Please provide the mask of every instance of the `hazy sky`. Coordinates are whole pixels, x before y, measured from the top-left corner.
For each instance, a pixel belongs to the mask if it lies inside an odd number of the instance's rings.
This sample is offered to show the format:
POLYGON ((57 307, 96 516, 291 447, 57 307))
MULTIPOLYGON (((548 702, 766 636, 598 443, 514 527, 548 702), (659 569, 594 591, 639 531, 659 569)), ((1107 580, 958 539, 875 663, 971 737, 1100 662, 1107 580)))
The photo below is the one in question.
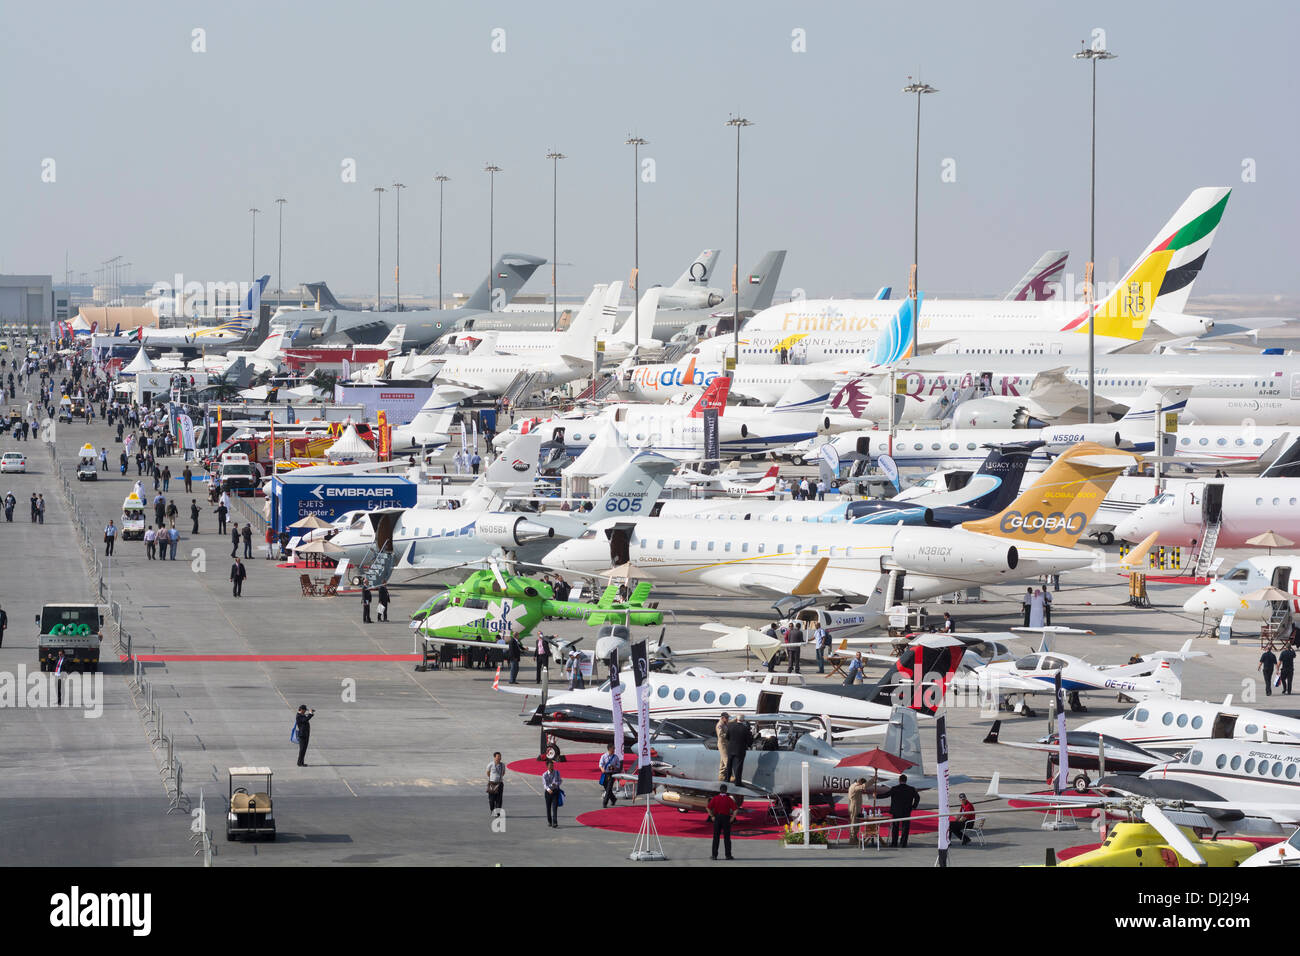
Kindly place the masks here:
MULTIPOLYGON (((559 251, 561 293, 627 276, 632 263, 632 151, 627 136, 645 136, 656 180, 640 184, 642 285, 672 282, 701 247, 721 246, 720 285, 733 259, 735 134, 723 124, 737 110, 756 124, 743 133, 741 261, 746 269, 768 247, 790 249, 781 285, 819 295, 905 286, 911 256, 914 99, 899 92, 915 70, 942 92, 924 101, 921 155, 921 287, 1001 294, 1046 247, 1070 248, 1072 272, 1082 272, 1088 242, 1089 66, 1070 57, 1097 27, 1119 59, 1099 64, 1097 256, 1103 278, 1116 257, 1125 268, 1194 186, 1236 187, 1197 292, 1300 292, 1296 234, 1300 213, 1297 37, 1300 7, 1292 3, 618 3, 212 2, 12 2, 5 6, 0 42, 3 209, 0 272, 63 274, 65 250, 76 274, 120 253, 137 278, 246 279, 250 271, 250 206, 258 206, 257 270, 276 275, 276 197, 284 196, 284 286, 324 278, 341 293, 373 295, 376 270, 376 186, 401 180, 403 291, 436 292, 437 171, 447 174, 444 273, 447 293, 477 286, 488 266, 488 162, 497 163, 495 249, 551 255, 551 149, 561 149, 559 251), (194 29, 205 30, 206 53, 192 52, 194 29), (343 162, 356 161, 356 183, 342 182, 343 162), (45 159, 54 159, 55 183, 41 182, 45 159), (956 182, 940 181, 947 159, 955 162, 956 182), (1241 181, 1246 159, 1254 160, 1256 182, 1241 181), (807 52, 793 51, 800 30, 807 52)), ((383 289, 392 295, 394 203, 392 191, 383 196, 383 289)), ((550 275, 542 269, 525 289, 544 292, 550 275)))

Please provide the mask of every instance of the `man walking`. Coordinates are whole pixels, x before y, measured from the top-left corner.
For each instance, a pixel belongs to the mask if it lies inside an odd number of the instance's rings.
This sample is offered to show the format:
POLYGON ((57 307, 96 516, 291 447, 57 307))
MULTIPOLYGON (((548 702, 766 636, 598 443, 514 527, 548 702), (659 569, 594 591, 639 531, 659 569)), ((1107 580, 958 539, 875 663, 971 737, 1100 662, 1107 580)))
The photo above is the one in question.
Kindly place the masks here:
POLYGON ((713 834, 711 860, 717 860, 720 836, 724 846, 726 860, 733 860, 731 849, 731 829, 732 821, 737 809, 734 799, 727 793, 727 786, 724 782, 719 788, 720 792, 710 799, 707 805, 708 815, 713 827, 713 834))
POLYGON ((1279 655, 1279 678, 1283 694, 1289 696, 1292 692, 1293 675, 1294 669, 1295 653, 1291 645, 1287 643, 1279 655))
POLYGON ((223 500, 215 510, 218 518, 218 533, 224 535, 227 530, 227 521, 228 507, 223 500))
POLYGON ((309 711, 306 705, 300 705, 295 718, 295 728, 299 750, 297 762, 297 766, 306 766, 305 759, 311 732, 310 722, 315 713, 314 709, 309 711))
POLYGON ((185 491, 188 493, 192 492, 192 484, 193 474, 190 466, 187 462, 182 474, 183 475, 185 491))
POLYGON ((719 720, 715 726, 715 735, 718 746, 719 759, 718 780, 724 782, 727 778, 727 730, 730 717, 729 713, 724 711, 720 716, 719 720))
POLYGON ((829 636, 824 626, 819 622, 817 627, 813 634, 817 665, 819 674, 824 674, 824 656, 829 636))
POLYGON ((1273 673, 1277 665, 1277 657, 1273 652, 1271 644, 1265 649, 1258 662, 1257 670, 1262 671, 1264 679, 1265 690, 1266 696, 1271 696, 1271 691, 1273 684, 1273 673))
POLYGON ((1028 587, 1025 594, 1022 599, 1023 626, 1028 627, 1030 623, 1030 617, 1033 600, 1033 591, 1032 587, 1028 587))
POLYGON ((616 805, 617 799, 613 792, 613 788, 616 782, 615 775, 622 772, 623 761, 620 755, 615 754, 614 743, 608 743, 605 755, 601 756, 598 766, 601 772, 601 782, 604 788, 604 793, 602 799, 602 808, 616 805))
POLYGON ((37 499, 37 511, 38 523, 43 525, 45 516, 46 504, 42 494, 38 494, 37 499))
POLYGON ((244 559, 253 559, 252 548, 252 541, 251 522, 246 522, 242 529, 241 535, 243 541, 244 559))
POLYGON ((487 794, 489 798, 489 812, 493 813, 502 807, 504 788, 504 775, 506 768, 502 760, 501 752, 493 752, 492 760, 487 769, 487 794))
POLYGON ((907 774, 900 774, 898 784, 889 790, 891 825, 891 848, 899 847, 901 833, 901 847, 906 849, 910 827, 910 816, 921 800, 919 791, 907 784, 907 774))
POLYGON ((2 648, 5 629, 7 628, 7 613, 0 606, 0 646, 2 648))
POLYGON ((178 516, 179 512, 174 500, 170 500, 168 504, 166 512, 169 528, 174 529, 176 525, 176 520, 178 516))
POLYGON ((200 510, 197 504, 196 499, 192 499, 191 509, 190 510, 192 522, 192 534, 200 534, 198 524, 199 520, 200 510))
POLYGON ((371 609, 372 595, 368 585, 363 585, 361 594, 363 609, 363 623, 371 623, 371 609))
POLYGON ((801 647, 804 640, 804 633, 800 623, 794 622, 787 632, 787 651, 788 661, 787 672, 800 673, 800 661, 801 647))
POLYGON ((542 678, 542 674, 543 670, 547 670, 549 676, 549 646, 544 637, 538 634, 535 651, 536 655, 536 671, 535 682, 540 682, 542 678))
POLYGON ((239 526, 238 522, 233 522, 231 529, 232 551, 230 556, 234 559, 237 555, 240 541, 239 526))
POLYGON ((506 648, 506 659, 509 664, 509 684, 514 685, 517 683, 517 677, 523 648, 517 637, 512 634, 506 648))
POLYGON ((242 597, 242 586, 247 574, 246 568, 242 564, 239 558, 235 556, 230 575, 230 580, 232 583, 232 592, 234 597, 242 597))
POLYGON ((114 547, 117 529, 111 518, 104 530, 105 552, 105 556, 111 556, 114 552, 114 547))
POLYGON ((174 526, 168 531, 168 535, 170 547, 170 560, 175 561, 179 544, 180 532, 174 526))
POLYGON ((377 591, 377 598, 378 606, 377 621, 388 622, 388 608, 390 601, 390 596, 386 585, 381 584, 377 591))

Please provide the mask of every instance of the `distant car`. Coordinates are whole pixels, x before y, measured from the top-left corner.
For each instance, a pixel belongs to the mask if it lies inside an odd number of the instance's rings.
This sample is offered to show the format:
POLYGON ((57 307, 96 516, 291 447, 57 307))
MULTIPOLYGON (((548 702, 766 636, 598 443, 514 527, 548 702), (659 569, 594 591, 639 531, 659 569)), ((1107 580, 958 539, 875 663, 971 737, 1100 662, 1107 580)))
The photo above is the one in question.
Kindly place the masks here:
POLYGON ((15 452, 4 453, 0 461, 0 473, 25 473, 26 469, 26 458, 24 454, 15 452))

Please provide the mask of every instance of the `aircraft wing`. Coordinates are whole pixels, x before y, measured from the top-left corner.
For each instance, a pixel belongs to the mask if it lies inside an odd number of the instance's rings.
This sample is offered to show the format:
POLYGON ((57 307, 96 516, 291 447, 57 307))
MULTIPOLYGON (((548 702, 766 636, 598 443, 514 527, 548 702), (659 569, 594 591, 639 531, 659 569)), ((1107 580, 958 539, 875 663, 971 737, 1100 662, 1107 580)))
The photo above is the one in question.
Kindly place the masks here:
MULTIPOLYGON (((716 795, 723 781, 670 777, 655 777, 656 788, 684 790, 699 794, 716 795)), ((767 792, 741 784, 727 784, 729 795, 762 800, 766 800, 770 796, 767 792)), ((621 780, 637 781, 636 775, 632 774, 615 775, 621 780)))
MULTIPOLYGON (((542 688, 518 685, 498 684, 493 689, 499 692, 528 697, 541 697, 543 693, 542 688)), ((566 726, 574 727, 579 725, 571 723, 566 726)), ((484 646, 480 641, 477 646, 484 646)))

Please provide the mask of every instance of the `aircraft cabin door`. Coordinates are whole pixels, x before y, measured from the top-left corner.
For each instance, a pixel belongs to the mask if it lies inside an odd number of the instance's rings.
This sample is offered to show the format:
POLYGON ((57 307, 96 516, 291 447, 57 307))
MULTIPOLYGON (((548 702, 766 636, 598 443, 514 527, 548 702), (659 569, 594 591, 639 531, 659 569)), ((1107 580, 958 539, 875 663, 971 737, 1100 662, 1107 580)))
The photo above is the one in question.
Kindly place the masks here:
POLYGON ((1185 522, 1192 523, 1198 526, 1203 523, 1203 504, 1205 493, 1205 485, 1201 482, 1191 482, 1186 487, 1183 502, 1183 518, 1185 522))
POLYGON ((1216 715, 1212 729, 1211 735, 1211 739, 1224 739, 1229 740, 1233 739, 1237 719, 1237 715, 1221 712, 1216 715))
POLYGON ((755 712, 758 714, 772 714, 780 712, 781 692, 771 691, 761 691, 759 694, 755 712))
POLYGON ((901 570, 890 570, 886 584, 885 599, 885 608, 905 603, 905 596, 904 585, 906 572, 901 570))
POLYGON ((632 526, 618 525, 606 531, 609 542, 611 567, 617 568, 630 562, 630 539, 632 526))
POLYGON ((1220 484, 1206 484, 1204 491, 1203 517, 1206 524, 1218 523, 1221 519, 1221 515, 1224 485, 1220 484))
POLYGON ((1291 567, 1276 567, 1272 573, 1271 585, 1285 592, 1290 592, 1291 567))

